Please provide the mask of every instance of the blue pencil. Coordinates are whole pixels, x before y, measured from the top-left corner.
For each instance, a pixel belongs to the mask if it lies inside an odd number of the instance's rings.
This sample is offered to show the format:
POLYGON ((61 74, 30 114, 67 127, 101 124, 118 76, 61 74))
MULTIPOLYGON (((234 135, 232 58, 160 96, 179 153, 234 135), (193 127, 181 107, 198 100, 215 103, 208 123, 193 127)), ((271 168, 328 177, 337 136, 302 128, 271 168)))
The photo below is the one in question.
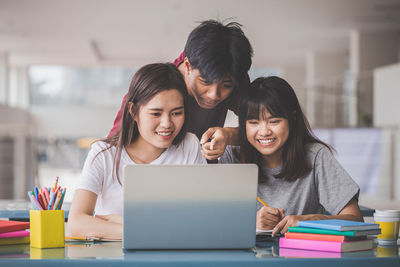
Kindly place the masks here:
POLYGON ((51 210, 53 203, 55 199, 55 193, 53 192, 51 192, 50 197, 50 201, 48 206, 48 210, 51 210))
POLYGON ((32 205, 34 209, 38 210, 38 208, 33 200, 32 192, 28 191, 27 193, 32 205))
POLYGON ((34 192, 35 198, 38 200, 36 201, 40 201, 39 198, 39 192, 37 187, 34 188, 34 192))
POLYGON ((62 195, 59 203, 56 209, 60 210, 62 206, 64 198, 66 192, 66 188, 62 190, 62 195))

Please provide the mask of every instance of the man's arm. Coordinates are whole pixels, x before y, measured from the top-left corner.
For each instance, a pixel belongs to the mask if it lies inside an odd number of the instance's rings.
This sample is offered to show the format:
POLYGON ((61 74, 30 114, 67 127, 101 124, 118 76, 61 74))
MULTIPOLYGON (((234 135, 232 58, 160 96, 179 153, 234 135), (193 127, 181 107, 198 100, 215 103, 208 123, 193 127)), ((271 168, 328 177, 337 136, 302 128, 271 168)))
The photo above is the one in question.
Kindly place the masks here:
POLYGON ((202 146, 202 152, 204 157, 208 160, 213 160, 218 158, 223 155, 224 152, 227 145, 239 145, 239 128, 233 127, 223 127, 225 128, 217 127, 212 127, 207 130, 202 136, 200 143, 202 146))

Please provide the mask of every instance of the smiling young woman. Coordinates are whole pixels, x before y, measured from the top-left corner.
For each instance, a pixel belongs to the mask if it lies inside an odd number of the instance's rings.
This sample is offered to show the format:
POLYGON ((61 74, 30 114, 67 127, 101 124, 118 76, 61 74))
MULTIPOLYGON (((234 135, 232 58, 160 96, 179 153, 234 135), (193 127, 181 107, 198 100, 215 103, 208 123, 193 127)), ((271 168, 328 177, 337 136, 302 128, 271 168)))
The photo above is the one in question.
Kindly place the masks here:
POLYGON ((123 110, 123 115, 120 130, 111 137, 93 143, 85 162, 69 214, 68 225, 70 234, 74 236, 86 236, 113 239, 122 239, 123 182, 120 178, 123 167, 128 164, 205 164, 206 160, 202 156, 199 141, 194 134, 186 132, 186 124, 187 90, 182 76, 177 68, 172 64, 147 64, 137 71, 133 77, 123 110))
POLYGON ((283 79, 277 77, 257 78, 251 84, 249 92, 244 98, 239 109, 239 121, 240 147, 228 147, 224 154, 220 159, 221 163, 241 162, 246 163, 256 163, 259 167, 259 175, 258 196, 270 206, 268 207, 259 204, 257 215, 257 227, 263 229, 273 229, 273 234, 286 232, 289 226, 295 226, 299 220, 310 220, 334 218, 348 220, 363 220, 358 204, 359 187, 333 156, 331 147, 324 143, 314 136, 307 120, 303 113, 293 88, 283 79), (325 215, 326 210, 333 215, 329 216, 325 215))

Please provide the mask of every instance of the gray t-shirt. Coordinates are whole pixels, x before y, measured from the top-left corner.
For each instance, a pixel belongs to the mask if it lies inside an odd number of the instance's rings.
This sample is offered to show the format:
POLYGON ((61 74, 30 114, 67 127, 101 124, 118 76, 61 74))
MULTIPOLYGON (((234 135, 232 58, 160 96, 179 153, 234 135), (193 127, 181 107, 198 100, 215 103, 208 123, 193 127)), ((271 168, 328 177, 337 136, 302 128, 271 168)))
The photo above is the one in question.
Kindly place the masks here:
MULTIPOLYGON (((281 166, 274 168, 262 168, 261 172, 266 179, 259 183, 258 188, 258 196, 266 202, 269 206, 283 209, 286 215, 322 214, 326 211, 333 215, 337 215, 347 204, 353 197, 358 198, 359 192, 359 187, 334 157, 329 149, 323 145, 318 143, 314 143, 307 146, 307 158, 312 165, 312 169, 309 174, 302 178, 289 182, 273 176, 280 172, 281 166)), ((228 146, 223 156, 219 159, 219 163, 239 163, 232 151, 232 147, 228 146)), ((262 207, 258 202, 258 209, 262 207)))

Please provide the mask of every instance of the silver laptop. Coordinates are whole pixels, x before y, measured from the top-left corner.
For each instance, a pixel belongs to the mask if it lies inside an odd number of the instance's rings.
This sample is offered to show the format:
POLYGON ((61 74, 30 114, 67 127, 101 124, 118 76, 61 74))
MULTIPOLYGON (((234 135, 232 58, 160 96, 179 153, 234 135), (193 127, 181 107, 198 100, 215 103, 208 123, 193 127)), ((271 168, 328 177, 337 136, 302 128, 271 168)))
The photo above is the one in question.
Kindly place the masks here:
POLYGON ((127 250, 152 249, 237 249, 250 248, 255 245, 256 231, 256 208, 258 167, 254 164, 212 164, 208 165, 126 165, 123 172, 124 186, 124 207, 123 248, 127 250))

